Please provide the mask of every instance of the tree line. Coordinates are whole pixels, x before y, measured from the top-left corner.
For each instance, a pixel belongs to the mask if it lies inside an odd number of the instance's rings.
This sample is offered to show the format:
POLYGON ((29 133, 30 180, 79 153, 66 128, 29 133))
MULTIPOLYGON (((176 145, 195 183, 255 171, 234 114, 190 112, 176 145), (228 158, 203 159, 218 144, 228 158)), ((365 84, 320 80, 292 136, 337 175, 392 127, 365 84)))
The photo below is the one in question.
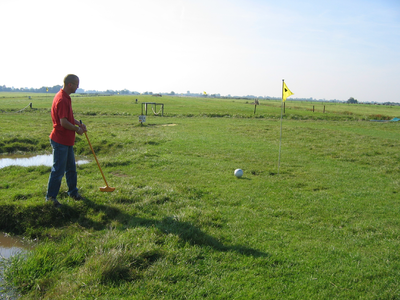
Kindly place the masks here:
POLYGON ((42 93, 47 93, 45 92, 52 93, 57 93, 62 87, 61 85, 57 85, 52 87, 44 87, 44 86, 40 88, 20 88, 8 87, 4 85, 0 86, 0 92, 23 92, 42 93))
MULTIPOLYGON (((43 93, 56 93, 63 87, 60 85, 56 85, 52 87, 47 87, 43 86, 40 88, 20 88, 8 87, 4 85, 0 86, 0 92, 20 92, 43 93)), ((199 93, 190 93, 189 90, 185 96, 195 96, 199 97, 204 96, 213 98, 227 98, 250 99, 258 99, 275 100, 279 100, 279 97, 259 97, 250 95, 246 96, 232 96, 230 95, 223 97, 219 94, 214 94, 210 95, 199 93)), ((104 94, 113 95, 117 94, 124 95, 140 95, 140 93, 135 91, 133 92, 126 89, 122 90, 110 90, 102 91, 90 90, 86 90, 79 88, 76 93, 89 93, 104 94)), ((346 102, 347 103, 355 104, 359 101, 351 96, 346 102)), ((311 98, 304 99, 293 98, 290 100, 322 101, 311 98)), ((176 93, 172 91, 171 93, 157 93, 160 95, 176 95, 176 93)), ((153 95, 153 92, 146 92, 142 95, 153 95)), ((345 101, 335 100, 335 102, 343 102, 345 101)))
MULTIPOLYGON (((56 85, 52 87, 48 87, 44 86, 40 88, 20 88, 8 87, 4 85, 0 86, 0 92, 21 92, 42 93, 57 93, 63 87, 60 85, 56 85)), ((115 94, 127 95, 131 94, 136 95, 141 93, 136 92, 132 92, 126 89, 122 90, 108 90, 104 91, 90 90, 86 90, 79 88, 78 88, 76 92, 77 93, 91 93, 112 95, 115 94)))

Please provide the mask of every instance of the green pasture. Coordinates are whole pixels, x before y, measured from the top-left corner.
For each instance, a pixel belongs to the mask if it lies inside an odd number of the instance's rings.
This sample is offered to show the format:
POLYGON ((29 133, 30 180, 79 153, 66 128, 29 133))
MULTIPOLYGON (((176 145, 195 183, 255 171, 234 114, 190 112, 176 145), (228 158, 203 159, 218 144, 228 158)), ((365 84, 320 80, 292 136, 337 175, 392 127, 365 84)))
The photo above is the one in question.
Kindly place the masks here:
MULTIPOLYGON (((286 101, 282 124, 281 160, 278 176, 281 101, 261 100, 255 114, 252 100, 137 96, 95 96, 73 95, 74 116, 87 124, 89 137, 110 186, 117 188, 113 193, 101 193, 98 188, 105 185, 85 137, 76 136, 75 154, 92 162, 78 167, 78 185, 86 200, 77 201, 67 198, 65 181, 58 199, 64 206, 58 210, 44 200, 50 167, 7 167, 0 170, 0 230, 32 239, 36 245, 35 251, 0 262, 5 271, 3 285, 19 294, 22 299, 394 299, 400 298, 400 213, 399 122, 370 122, 371 119, 390 119, 400 116, 400 107, 306 102, 286 101), (142 102, 164 103, 164 116, 154 116, 151 109, 143 126, 138 123, 142 102), (239 180, 232 175, 236 168, 244 169, 244 176, 239 180)), ((48 136, 52 128, 50 110, 53 95, 0 94, 0 158, 10 154, 51 154, 48 136)))
MULTIPOLYGON (((148 102, 164 103, 165 107, 164 116, 177 117, 192 117, 197 116, 220 117, 228 117, 281 118, 281 101, 271 100, 261 100, 254 114, 254 100, 248 99, 228 99, 175 97, 169 96, 157 97, 140 95, 118 96, 86 96, 82 94, 72 95, 74 102, 74 110, 83 115, 114 115, 137 116, 141 114, 141 102, 148 102)), ((399 106, 386 106, 367 104, 350 104, 326 102, 291 101, 289 97, 285 104, 285 111, 284 118, 293 119, 334 120, 365 120, 376 119, 387 120, 399 116, 399 106)), ((16 112, 27 107, 31 102, 33 111, 42 110, 50 110, 51 100, 55 94, 31 93, 13 93, 1 92, 0 97, 0 112, 16 112)), ((160 106, 153 108, 156 113, 160 113, 160 106)), ((153 109, 149 106, 148 113, 153 115, 153 109)))

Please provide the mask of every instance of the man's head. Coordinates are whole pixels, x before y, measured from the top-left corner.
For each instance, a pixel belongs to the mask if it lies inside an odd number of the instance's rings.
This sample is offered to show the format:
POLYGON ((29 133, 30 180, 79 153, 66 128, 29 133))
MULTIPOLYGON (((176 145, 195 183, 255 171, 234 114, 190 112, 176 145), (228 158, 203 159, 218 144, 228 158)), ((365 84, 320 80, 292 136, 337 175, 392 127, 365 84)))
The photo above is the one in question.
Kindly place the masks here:
POLYGON ((69 96, 71 93, 75 93, 76 91, 79 87, 79 77, 73 74, 68 74, 64 79, 64 84, 63 89, 69 96))

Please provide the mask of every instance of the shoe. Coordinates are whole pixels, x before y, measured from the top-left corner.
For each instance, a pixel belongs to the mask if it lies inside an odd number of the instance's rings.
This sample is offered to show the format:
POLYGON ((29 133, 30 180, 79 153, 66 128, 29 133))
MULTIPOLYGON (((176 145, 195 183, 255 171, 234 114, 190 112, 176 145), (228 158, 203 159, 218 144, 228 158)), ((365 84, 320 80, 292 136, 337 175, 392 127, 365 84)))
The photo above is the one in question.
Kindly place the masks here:
POLYGON ((79 201, 80 200, 84 200, 84 197, 82 196, 78 193, 74 195, 71 195, 71 199, 72 198, 75 200, 79 201))
POLYGON ((58 202, 59 201, 55 199, 50 197, 51 198, 47 198, 46 201, 53 201, 54 206, 57 208, 61 208, 62 206, 62 204, 58 202))
POLYGON ((53 200, 54 206, 57 208, 61 208, 62 206, 63 205, 56 200, 53 200))

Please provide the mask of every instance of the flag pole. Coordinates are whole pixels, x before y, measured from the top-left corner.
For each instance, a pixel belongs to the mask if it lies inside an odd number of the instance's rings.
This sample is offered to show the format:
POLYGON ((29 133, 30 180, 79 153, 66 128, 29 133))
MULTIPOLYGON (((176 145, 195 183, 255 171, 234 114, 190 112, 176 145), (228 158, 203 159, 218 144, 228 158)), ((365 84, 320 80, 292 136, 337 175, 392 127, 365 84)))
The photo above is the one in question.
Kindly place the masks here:
POLYGON ((279 150, 278 167, 278 176, 279 174, 280 166, 281 150, 282 133, 282 126, 283 110, 283 100, 284 94, 283 96, 284 79, 282 79, 282 97, 281 108, 281 112, 280 129, 280 133, 279 150))

